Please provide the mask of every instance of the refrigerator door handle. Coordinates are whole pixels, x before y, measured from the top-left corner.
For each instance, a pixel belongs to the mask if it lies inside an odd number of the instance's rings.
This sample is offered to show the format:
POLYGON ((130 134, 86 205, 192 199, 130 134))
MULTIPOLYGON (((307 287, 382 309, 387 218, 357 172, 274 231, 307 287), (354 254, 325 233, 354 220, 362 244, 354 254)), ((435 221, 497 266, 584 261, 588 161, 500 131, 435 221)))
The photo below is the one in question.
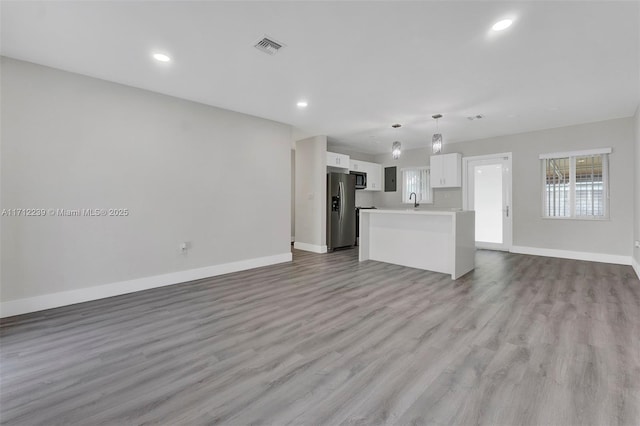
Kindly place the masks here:
POLYGON ((343 219, 344 205, 345 201, 344 196, 344 184, 343 182, 339 182, 339 187, 340 211, 339 216, 341 223, 343 219))

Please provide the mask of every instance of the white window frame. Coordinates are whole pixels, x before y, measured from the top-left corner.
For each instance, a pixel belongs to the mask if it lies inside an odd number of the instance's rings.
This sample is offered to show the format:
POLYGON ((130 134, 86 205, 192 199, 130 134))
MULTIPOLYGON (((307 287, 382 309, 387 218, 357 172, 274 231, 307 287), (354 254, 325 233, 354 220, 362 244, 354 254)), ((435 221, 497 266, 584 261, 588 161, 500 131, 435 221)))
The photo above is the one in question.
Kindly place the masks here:
POLYGON ((540 162, 541 178, 541 207, 543 219, 560 220, 594 220, 598 221, 605 220, 609 220, 610 195, 609 186, 609 155, 612 151, 611 147, 598 149, 540 154, 539 158, 540 162), (576 157, 591 156, 594 155, 603 155, 602 165, 603 199, 603 215, 596 216, 588 215, 577 215, 575 203, 576 197, 576 157), (544 160, 551 159, 558 159, 561 158, 569 158, 570 163, 569 184, 569 216, 548 216, 545 206, 546 204, 546 168, 544 160))
POLYGON ((414 200, 409 200, 408 198, 410 194, 406 194, 405 181, 405 173, 411 171, 427 171, 427 194, 416 193, 418 199, 417 202, 424 204, 433 204, 433 189, 431 186, 430 167, 426 166, 422 166, 420 167, 411 167, 403 168, 399 171, 401 171, 402 191, 401 195, 403 204, 414 204, 414 200), (425 198, 425 194, 427 198, 425 198))

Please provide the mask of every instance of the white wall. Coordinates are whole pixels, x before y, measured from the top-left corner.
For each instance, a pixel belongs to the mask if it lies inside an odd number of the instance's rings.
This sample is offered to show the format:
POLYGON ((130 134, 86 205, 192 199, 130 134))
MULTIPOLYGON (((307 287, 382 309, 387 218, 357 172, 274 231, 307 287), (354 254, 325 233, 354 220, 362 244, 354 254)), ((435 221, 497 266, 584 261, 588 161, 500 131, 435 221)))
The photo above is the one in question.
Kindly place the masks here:
POLYGON ((332 152, 338 153, 350 156, 350 160, 356 160, 370 162, 375 162, 376 156, 377 155, 364 153, 356 151, 344 146, 328 142, 327 151, 332 152))
POLYGON ((291 202, 290 214, 291 220, 290 228, 291 234, 291 241, 294 241, 295 231, 295 149, 292 149, 291 152, 291 202))
POLYGON ((374 201, 374 195, 375 191, 370 191, 356 190, 355 201, 357 207, 368 207, 375 206, 374 201))
POLYGON ((294 247, 305 250, 321 252, 326 252, 326 162, 327 140, 326 136, 317 136, 296 141, 295 158, 295 240, 294 247))
POLYGON ((79 75, 2 57, 1 71, 2 109, 1 208, 20 208, 71 209, 94 208, 129 208, 130 216, 123 217, 2 217, 2 281, 0 296, 2 302, 251 259, 290 254, 290 183, 291 127, 283 124, 79 75), (178 245, 187 240, 192 245, 187 255, 179 254, 178 245))
MULTIPOLYGON (((513 152, 513 245, 518 246, 627 256, 631 255, 633 221, 634 177, 634 119, 626 118, 473 141, 444 145, 444 153, 460 152, 465 156, 471 156, 505 152, 513 152), (539 154, 543 153, 586 149, 611 146, 614 150, 610 157, 610 220, 600 221, 542 219, 539 154)), ((430 149, 403 151, 401 160, 392 160, 390 153, 378 156, 377 161, 385 167, 395 165, 399 167, 428 165, 430 149)), ((462 197, 460 189, 434 189, 435 208, 462 207, 462 197)), ((395 193, 375 193, 374 200, 376 206, 399 207, 401 200, 399 191, 395 193)))
MULTIPOLYGON (((635 180, 634 197, 635 201, 634 218, 634 241, 640 241, 640 104, 636 111, 634 118, 635 144, 635 180)), ((640 278, 640 248, 634 247, 633 252, 635 263, 636 272, 640 278)))

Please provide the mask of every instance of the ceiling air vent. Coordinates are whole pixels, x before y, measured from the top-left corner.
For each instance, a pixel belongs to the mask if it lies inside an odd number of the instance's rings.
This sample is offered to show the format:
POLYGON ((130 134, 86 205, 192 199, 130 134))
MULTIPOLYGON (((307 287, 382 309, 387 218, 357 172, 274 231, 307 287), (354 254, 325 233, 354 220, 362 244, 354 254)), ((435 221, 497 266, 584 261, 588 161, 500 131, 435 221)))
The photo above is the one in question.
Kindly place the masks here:
POLYGON ((280 49, 285 46, 282 43, 275 41, 271 38, 265 36, 254 45, 254 47, 261 51, 270 55, 275 55, 278 51, 280 49))

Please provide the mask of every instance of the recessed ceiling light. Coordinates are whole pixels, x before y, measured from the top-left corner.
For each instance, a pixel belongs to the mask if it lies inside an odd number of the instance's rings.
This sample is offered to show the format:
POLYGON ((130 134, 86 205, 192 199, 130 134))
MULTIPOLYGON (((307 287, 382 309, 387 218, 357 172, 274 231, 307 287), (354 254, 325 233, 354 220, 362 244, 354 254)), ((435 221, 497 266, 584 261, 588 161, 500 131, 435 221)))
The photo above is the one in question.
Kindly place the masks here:
POLYGON ((514 22, 510 19, 505 19, 500 21, 499 21, 492 26, 493 31, 501 31, 509 27, 514 22))
POLYGON ((154 59, 161 62, 168 62, 172 59, 167 55, 162 53, 154 53, 153 56, 154 59))
POLYGON ((298 107, 301 108, 306 108, 308 105, 309 104, 305 101, 299 101, 297 104, 298 107))

